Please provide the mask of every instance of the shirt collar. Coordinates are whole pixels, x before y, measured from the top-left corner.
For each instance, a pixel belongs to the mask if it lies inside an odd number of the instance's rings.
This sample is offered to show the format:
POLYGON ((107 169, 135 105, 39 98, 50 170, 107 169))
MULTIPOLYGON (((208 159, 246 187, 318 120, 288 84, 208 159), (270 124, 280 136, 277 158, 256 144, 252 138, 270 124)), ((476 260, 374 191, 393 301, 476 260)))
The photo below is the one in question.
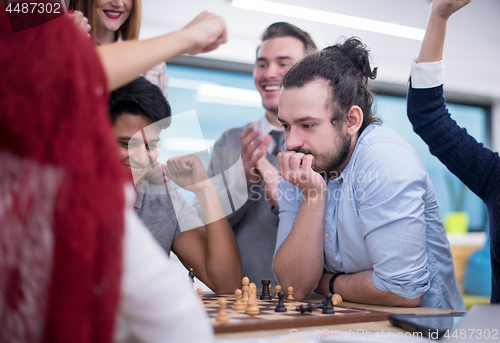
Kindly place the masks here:
POLYGON ((254 122, 255 129, 261 131, 261 135, 263 136, 267 135, 272 131, 283 131, 282 127, 277 127, 271 123, 268 119, 266 115, 254 122))

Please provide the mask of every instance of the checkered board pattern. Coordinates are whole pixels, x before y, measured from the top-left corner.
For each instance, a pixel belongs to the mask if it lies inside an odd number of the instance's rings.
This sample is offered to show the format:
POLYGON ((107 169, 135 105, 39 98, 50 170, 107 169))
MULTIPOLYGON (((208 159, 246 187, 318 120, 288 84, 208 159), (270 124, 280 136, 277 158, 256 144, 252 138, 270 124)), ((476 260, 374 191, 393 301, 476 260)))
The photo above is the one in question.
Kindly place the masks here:
MULTIPOLYGON (((232 310, 235 300, 235 295, 203 295, 203 303, 212 323, 215 333, 225 333, 279 329, 318 326, 387 320, 389 313, 377 311, 340 306, 334 306, 335 310, 335 314, 323 314, 320 308, 311 313, 307 312, 303 314, 299 312, 295 311, 296 307, 307 304, 307 302, 301 302, 284 300, 287 308, 287 312, 281 313, 274 311, 278 301, 276 298, 269 301, 265 301, 258 299, 259 315, 254 317, 243 313, 236 312, 232 310), (216 318, 219 311, 219 297, 224 297, 228 300, 226 310, 230 319, 229 323, 225 324, 220 324, 216 322, 216 318)), ((321 301, 314 301, 315 304, 321 301)))

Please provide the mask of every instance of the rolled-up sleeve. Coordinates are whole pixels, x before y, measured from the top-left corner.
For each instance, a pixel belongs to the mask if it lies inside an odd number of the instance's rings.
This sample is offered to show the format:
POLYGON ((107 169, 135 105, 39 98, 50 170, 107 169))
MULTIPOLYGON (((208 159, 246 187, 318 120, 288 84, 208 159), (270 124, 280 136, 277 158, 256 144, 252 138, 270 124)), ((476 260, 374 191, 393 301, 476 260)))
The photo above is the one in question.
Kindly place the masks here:
POLYGON ((360 200, 359 207, 359 215, 360 225, 365 241, 369 256, 373 264, 372 280, 375 287, 382 291, 387 291, 409 299, 414 299, 425 293, 430 287, 429 281, 430 275, 427 262, 426 245, 425 197, 427 186, 427 177, 424 166, 414 151, 407 146, 384 143, 378 143, 387 146, 374 149, 367 149, 364 156, 359 160, 363 161, 361 168, 377 174, 377 179, 369 181, 362 180, 356 183, 356 188, 362 191, 363 196, 360 200))

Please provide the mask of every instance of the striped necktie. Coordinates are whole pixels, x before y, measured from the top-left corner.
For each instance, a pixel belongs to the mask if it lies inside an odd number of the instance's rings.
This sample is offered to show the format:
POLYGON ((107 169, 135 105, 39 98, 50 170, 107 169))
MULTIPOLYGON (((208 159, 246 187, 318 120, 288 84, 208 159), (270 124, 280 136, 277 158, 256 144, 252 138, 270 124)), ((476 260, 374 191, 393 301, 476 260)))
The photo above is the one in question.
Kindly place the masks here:
POLYGON ((284 131, 274 130, 270 132, 270 134, 276 144, 272 152, 272 154, 276 156, 281 151, 285 150, 285 146, 284 131))

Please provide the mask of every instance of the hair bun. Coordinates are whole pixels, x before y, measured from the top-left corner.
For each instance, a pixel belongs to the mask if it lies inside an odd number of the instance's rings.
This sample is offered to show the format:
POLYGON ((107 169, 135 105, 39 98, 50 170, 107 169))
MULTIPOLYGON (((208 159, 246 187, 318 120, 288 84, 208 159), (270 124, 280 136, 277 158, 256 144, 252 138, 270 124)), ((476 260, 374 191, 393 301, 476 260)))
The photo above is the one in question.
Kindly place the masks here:
POLYGON ((368 78, 375 79, 377 75, 377 68, 371 69, 369 58, 369 51, 367 48, 366 44, 362 43, 358 37, 352 37, 343 42, 327 48, 324 50, 336 50, 341 53, 344 58, 352 63, 361 73, 363 77, 367 80, 368 78))

